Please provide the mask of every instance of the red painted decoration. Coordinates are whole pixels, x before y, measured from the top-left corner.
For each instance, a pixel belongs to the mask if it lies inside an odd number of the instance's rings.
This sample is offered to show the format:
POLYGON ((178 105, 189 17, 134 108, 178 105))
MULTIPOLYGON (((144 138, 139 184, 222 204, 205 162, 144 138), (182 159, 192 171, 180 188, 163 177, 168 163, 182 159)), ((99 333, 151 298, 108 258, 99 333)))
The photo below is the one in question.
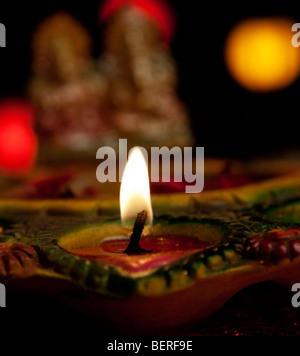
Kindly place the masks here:
POLYGON ((282 259, 292 259, 300 255, 300 242, 299 240, 300 232, 299 228, 294 228, 287 230, 273 230, 263 234, 256 235, 249 239, 246 246, 244 254, 246 258, 255 259, 260 259, 266 262, 272 261, 277 262, 282 259))
POLYGON ((210 181, 206 183, 204 189, 207 190, 211 190, 222 189, 224 190, 243 186, 248 184, 253 183, 253 180, 249 177, 241 173, 234 173, 233 171, 231 162, 227 162, 225 165, 224 169, 215 177, 210 181))
POLYGON ((60 198, 63 193, 68 189, 69 185, 74 177, 74 174, 68 173, 63 173, 65 174, 50 176, 33 181, 28 184, 28 198, 49 199, 55 199, 60 198))

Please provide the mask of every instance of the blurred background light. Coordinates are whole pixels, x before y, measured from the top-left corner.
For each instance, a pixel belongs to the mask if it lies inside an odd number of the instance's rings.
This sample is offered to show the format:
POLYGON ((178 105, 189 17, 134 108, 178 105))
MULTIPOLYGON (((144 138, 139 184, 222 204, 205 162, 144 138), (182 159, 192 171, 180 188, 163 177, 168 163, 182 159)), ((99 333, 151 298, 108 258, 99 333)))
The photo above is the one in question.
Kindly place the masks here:
POLYGON ((297 79, 300 71, 300 50, 292 46, 291 38, 294 34, 291 29, 294 22, 286 18, 254 18, 245 20, 236 25, 231 31, 228 36, 225 45, 225 61, 229 72, 236 82, 246 89, 257 92, 265 92, 284 89, 297 79))
POLYGON ((31 104, 21 100, 17 100, 0 101, 0 172, 6 176, 13 177, 18 177, 28 173, 33 168, 37 153, 37 139, 32 127, 34 118, 34 111, 31 104))

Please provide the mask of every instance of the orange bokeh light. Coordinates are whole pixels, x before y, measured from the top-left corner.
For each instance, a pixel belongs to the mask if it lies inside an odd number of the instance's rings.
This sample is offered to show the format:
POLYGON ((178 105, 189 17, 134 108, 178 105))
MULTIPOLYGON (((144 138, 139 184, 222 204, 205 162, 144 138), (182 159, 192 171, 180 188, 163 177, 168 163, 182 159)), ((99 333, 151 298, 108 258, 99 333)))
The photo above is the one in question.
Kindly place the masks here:
POLYGON ((291 40, 294 33, 290 30, 294 22, 284 18, 253 18, 244 21, 235 26, 229 34, 225 46, 225 61, 228 69, 233 78, 242 86, 249 90, 259 92, 265 92, 283 89, 290 85, 298 76, 300 72, 300 49, 292 46, 291 40))

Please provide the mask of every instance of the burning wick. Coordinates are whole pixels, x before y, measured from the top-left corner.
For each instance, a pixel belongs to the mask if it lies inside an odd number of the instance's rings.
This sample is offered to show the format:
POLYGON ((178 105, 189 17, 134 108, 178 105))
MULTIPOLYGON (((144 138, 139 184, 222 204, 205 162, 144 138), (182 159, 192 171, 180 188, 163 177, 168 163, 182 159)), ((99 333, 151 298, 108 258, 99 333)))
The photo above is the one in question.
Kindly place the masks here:
POLYGON ((144 210, 137 214, 132 234, 130 238, 130 241, 128 246, 124 252, 129 255, 137 255, 151 252, 150 250, 146 250, 140 247, 139 242, 146 222, 147 216, 147 212, 148 211, 144 210))

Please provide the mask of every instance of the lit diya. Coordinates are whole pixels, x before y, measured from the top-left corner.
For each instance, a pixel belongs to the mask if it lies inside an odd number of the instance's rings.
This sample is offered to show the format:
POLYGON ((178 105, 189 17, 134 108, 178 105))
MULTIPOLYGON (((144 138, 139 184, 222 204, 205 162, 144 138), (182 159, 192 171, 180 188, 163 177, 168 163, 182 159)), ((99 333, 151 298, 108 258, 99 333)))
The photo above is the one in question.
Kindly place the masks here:
POLYGON ((154 211, 161 213, 152 220, 148 174, 140 152, 136 151, 131 157, 123 177, 120 197, 122 222, 118 219, 105 219, 104 214, 113 202, 68 200, 60 201, 0 201, 1 224, 0 244, 0 280, 9 288, 29 289, 41 291, 59 299, 105 326, 105 330, 121 334, 176 334, 184 328, 190 328, 219 308, 235 293, 250 285, 267 280, 277 281, 290 286, 298 281, 300 262, 300 185, 299 173, 224 191, 208 191, 197 195, 181 194, 152 197, 154 211), (161 215, 164 210, 170 215, 161 215), (130 165, 136 168, 132 172, 130 165), (134 176, 139 176, 136 182, 134 176))
POLYGON ((60 246, 80 257, 104 262, 117 268, 124 273, 129 272, 134 276, 147 274, 154 269, 201 251, 214 245, 215 241, 220 235, 216 234, 214 239, 210 234, 205 234, 204 229, 211 225, 207 222, 200 224, 189 221, 190 228, 194 226, 193 233, 187 235, 187 217, 179 220, 162 217, 157 218, 156 224, 152 225, 153 217, 150 194, 148 171, 146 162, 140 149, 134 148, 127 163, 123 176, 120 193, 121 225, 119 221, 105 222, 96 227, 85 229, 67 235, 61 238, 59 242, 60 246), (136 215, 136 221, 132 220, 136 215))

